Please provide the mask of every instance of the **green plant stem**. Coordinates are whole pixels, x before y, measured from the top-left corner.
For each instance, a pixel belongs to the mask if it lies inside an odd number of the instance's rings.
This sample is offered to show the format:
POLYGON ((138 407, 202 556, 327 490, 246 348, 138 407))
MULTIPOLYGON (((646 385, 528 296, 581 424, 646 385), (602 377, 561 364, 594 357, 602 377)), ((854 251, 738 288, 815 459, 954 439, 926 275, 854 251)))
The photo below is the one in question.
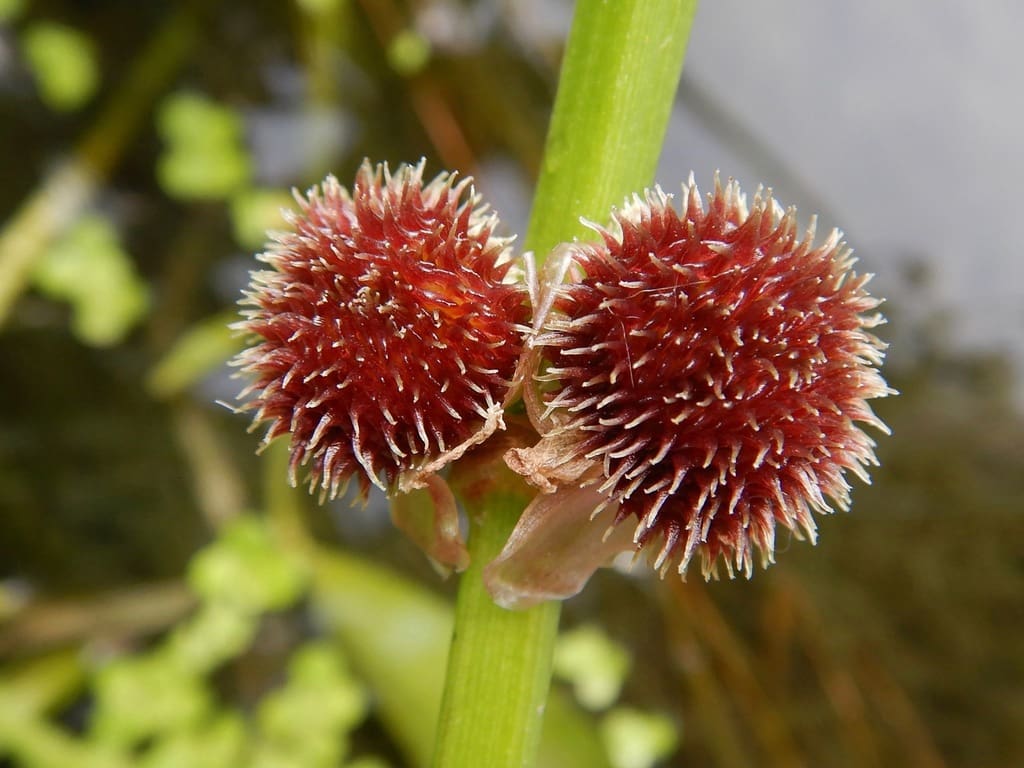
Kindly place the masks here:
MULTIPOLYGON (((580 215, 605 221, 611 206, 652 181, 681 70, 697 0, 579 0, 567 47, 525 247, 544 255, 557 244, 581 233, 580 215)), ((529 497, 499 491, 462 498, 471 519, 469 549, 473 564, 461 578, 435 755, 434 768, 533 766, 548 692, 559 608, 554 602, 519 612, 504 611, 493 603, 482 581, 482 569, 502 549, 529 497)))
POLYGON ((697 0, 622 0, 615 2, 581 0, 577 5, 565 55, 525 244, 542 259, 555 245, 587 232, 579 217, 607 222, 611 208, 652 182, 678 84, 697 0))
POLYGON ((539 742, 543 712, 550 683, 553 644, 558 630, 559 604, 546 603, 524 611, 508 611, 493 604, 482 580, 482 568, 499 553, 524 508, 525 496, 494 491, 480 499, 481 515, 471 515, 469 538, 470 568, 462 575, 455 613, 455 625, 443 698, 434 766, 531 766, 539 742))

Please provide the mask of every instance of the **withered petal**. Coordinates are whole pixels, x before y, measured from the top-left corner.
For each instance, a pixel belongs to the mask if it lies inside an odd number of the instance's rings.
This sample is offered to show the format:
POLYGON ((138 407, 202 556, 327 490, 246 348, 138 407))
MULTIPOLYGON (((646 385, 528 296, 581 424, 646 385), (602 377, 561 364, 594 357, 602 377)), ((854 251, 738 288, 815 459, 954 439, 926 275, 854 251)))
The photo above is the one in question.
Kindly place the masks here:
POLYGON ((424 487, 394 495, 391 500, 391 517, 394 524, 425 552, 442 574, 446 576, 450 569, 461 572, 469 566, 469 556, 459 526, 459 517, 455 498, 445 480, 437 475, 431 475, 423 479, 424 487))
POLYGON ((564 486, 554 493, 538 495, 528 506, 499 556, 484 568, 484 582, 496 603, 509 609, 522 609, 546 600, 565 599, 578 593, 597 569, 608 565, 619 554, 633 549, 630 533, 624 526, 613 526, 616 510, 609 506, 592 519, 592 513, 603 498, 592 489, 564 486))

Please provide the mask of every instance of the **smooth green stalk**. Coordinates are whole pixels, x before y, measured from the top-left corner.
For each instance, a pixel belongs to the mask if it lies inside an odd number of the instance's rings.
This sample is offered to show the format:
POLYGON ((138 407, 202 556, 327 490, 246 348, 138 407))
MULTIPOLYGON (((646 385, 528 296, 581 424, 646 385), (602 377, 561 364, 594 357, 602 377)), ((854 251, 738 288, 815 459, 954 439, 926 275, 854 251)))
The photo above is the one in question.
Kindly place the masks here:
POLYGON ((553 644, 557 633, 559 604, 549 602, 524 611, 508 611, 497 606, 487 593, 482 577, 483 567, 500 553, 529 497, 527 493, 507 493, 500 487, 476 498, 460 493, 466 506, 480 510, 479 516, 470 511, 469 551, 472 565, 462 576, 455 612, 455 623, 439 725, 434 764, 439 767, 470 766, 531 766, 537 749, 550 682, 553 644))
POLYGON ((697 0, 620 0, 616 2, 582 0, 578 3, 567 47, 525 244, 542 260, 555 245, 588 232, 578 220, 582 217, 606 223, 612 206, 621 204, 628 193, 638 192, 652 182, 678 84, 697 0))
MULTIPOLYGON (((697 0, 579 0, 569 39, 525 246, 543 256, 557 244, 582 233, 579 216, 606 221, 611 207, 652 181, 681 70, 697 0)), ((514 613, 495 606, 482 583, 482 568, 501 550, 528 499, 498 490, 476 496, 461 494, 471 520, 469 547, 472 564, 461 580, 434 763, 436 768, 533 766, 550 682, 552 654, 560 605, 552 602, 514 613)))

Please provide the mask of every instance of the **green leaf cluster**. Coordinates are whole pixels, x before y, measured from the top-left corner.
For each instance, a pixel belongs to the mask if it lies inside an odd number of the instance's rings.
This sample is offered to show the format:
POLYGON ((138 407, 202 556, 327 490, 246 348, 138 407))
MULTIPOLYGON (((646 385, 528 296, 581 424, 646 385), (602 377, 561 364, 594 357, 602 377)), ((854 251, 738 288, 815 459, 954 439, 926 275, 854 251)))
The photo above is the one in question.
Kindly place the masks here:
MULTIPOLYGON (((72 111, 81 107, 90 100, 98 88, 100 77, 93 44, 86 35, 69 26, 47 21, 41 21, 33 24, 24 31, 21 40, 25 60, 38 85, 40 97, 48 107, 57 111, 72 111)), ((17 12, 17 3, 13 9, 0 9, 0 19, 6 13, 17 12)))
POLYGON ((276 546, 265 526, 257 518, 243 517, 230 525, 215 543, 197 555, 189 569, 189 583, 207 604, 229 604, 245 614, 256 615, 262 612, 282 609, 295 602, 303 592, 306 584, 306 575, 299 561, 276 546))
POLYGON ((625 648, 611 640, 605 632, 595 625, 584 625, 563 633, 556 644, 554 658, 554 673, 571 684, 576 698, 584 706, 592 710, 602 710, 612 705, 618 697, 630 665, 629 653, 625 648))
POLYGON ((238 112, 199 93, 179 92, 165 98, 157 116, 157 129, 166 146, 157 163, 157 177, 166 194, 184 200, 202 200, 223 199, 248 185, 251 175, 251 159, 243 141, 243 122, 238 112))
POLYGON ((47 716, 65 693, 78 687, 82 668, 75 660, 60 656, 30 665, 31 669, 0 684, 0 758, 10 757, 26 768, 54 768, 74 765, 89 768, 293 768, 333 768, 344 765, 350 751, 349 734, 367 717, 368 696, 350 672, 336 644, 316 638, 300 643, 289 656, 282 682, 259 699, 250 715, 223 702, 214 675, 250 650, 264 619, 303 600, 309 589, 308 573, 297 558, 278 547, 264 525, 255 518, 243 517, 228 525, 220 537, 195 557, 187 574, 198 604, 194 611, 148 650, 100 661, 88 679, 91 703, 86 729, 80 738, 51 722, 47 716))
POLYGON ((242 348, 242 339, 229 327, 237 318, 237 313, 233 311, 206 318, 192 325, 182 333, 167 352, 152 369, 147 378, 147 387, 154 397, 164 399, 180 394, 230 358, 242 348))
POLYGON ((116 229, 107 218, 96 213, 82 217, 58 240, 47 251, 36 267, 33 276, 36 287, 50 297, 70 304, 72 309, 72 330, 84 343, 102 347, 117 344, 145 314, 149 306, 148 287, 136 271, 130 257, 121 246, 116 229))
POLYGON ((620 705, 616 705, 631 666, 629 650, 615 641, 597 625, 585 624, 560 634, 555 648, 553 669, 555 676, 569 683, 578 702, 590 711, 606 711, 598 723, 598 732, 612 768, 649 768, 669 757, 679 746, 678 732, 672 719, 663 714, 620 705))
POLYGON ((614 768, 649 768, 668 757, 678 747, 679 739, 675 726, 671 719, 664 715, 623 707, 619 707, 609 712, 601 722, 600 733, 614 768))
POLYGON ((294 200, 285 190, 270 188, 251 188, 242 190, 235 194, 230 201, 230 212, 235 240, 246 249, 251 250, 259 249, 266 243, 268 230, 284 229, 285 223, 283 212, 291 208, 294 200))

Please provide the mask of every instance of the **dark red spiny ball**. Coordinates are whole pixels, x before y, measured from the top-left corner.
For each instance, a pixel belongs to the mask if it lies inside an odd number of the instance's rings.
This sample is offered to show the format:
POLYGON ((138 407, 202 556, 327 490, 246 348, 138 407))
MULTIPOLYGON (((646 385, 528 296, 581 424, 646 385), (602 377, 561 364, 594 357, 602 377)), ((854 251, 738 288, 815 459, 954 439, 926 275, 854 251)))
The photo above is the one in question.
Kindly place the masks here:
POLYGON ((681 215, 659 189, 615 214, 614 231, 600 230, 603 243, 573 245, 571 256, 583 275, 559 289, 551 317, 535 342, 549 364, 541 380, 551 382, 545 398, 549 432, 539 446, 518 456, 535 476, 555 477, 569 465, 604 499, 597 509, 616 504, 615 526, 634 525, 634 550, 650 553, 659 570, 675 563, 682 574, 697 553, 707 577, 721 559, 729 571, 751 572, 755 548, 765 564, 771 560, 777 525, 814 538, 815 526, 811 513, 849 506, 848 469, 866 480, 865 466, 875 463, 872 441, 856 422, 883 428, 866 401, 890 392, 877 370, 884 346, 867 330, 881 321, 875 310, 879 303, 863 290, 868 278, 851 271, 852 257, 835 232, 819 247, 797 236, 794 210, 783 212, 770 197, 757 196, 749 213, 736 184, 720 187, 717 182, 705 211, 692 181, 681 215), (544 441, 557 448, 558 457, 546 452, 544 441))
POLYGON ((253 378, 243 408, 255 411, 254 423, 267 423, 266 442, 290 433, 292 475, 309 463, 310 485, 333 497, 354 474, 364 494, 371 482, 385 489, 421 487, 422 479, 501 426, 501 411, 522 347, 522 334, 529 317, 526 288, 512 278, 509 241, 495 236, 496 216, 485 211, 465 180, 444 173, 425 185, 422 180, 423 163, 394 171, 363 163, 350 195, 332 176, 298 200, 301 209, 261 258, 271 269, 255 273, 243 304, 249 307, 240 328, 258 337, 258 343, 237 358, 242 370, 253 378))

